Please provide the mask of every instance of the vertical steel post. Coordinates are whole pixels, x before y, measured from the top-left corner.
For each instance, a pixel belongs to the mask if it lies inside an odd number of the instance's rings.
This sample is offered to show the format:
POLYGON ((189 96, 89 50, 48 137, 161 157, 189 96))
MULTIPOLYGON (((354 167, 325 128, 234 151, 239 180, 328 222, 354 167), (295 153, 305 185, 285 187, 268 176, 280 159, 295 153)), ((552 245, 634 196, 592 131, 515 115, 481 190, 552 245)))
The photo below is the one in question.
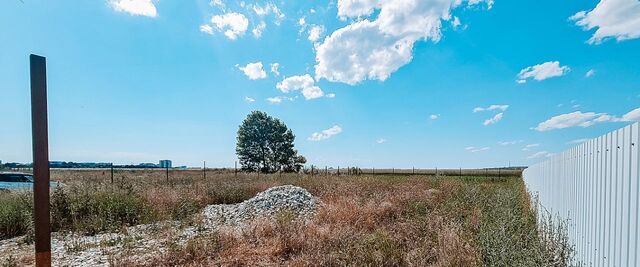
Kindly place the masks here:
POLYGON ((206 161, 203 161, 203 179, 206 179, 206 161))
POLYGON ((340 174, 340 168, 338 165, 337 172, 338 177, 340 174))
POLYGON ((112 185, 114 182, 114 170, 113 163, 111 163, 110 166, 111 183, 112 185))
POLYGON ((47 107, 46 63, 46 58, 31 54, 30 59, 31 99, 32 131, 33 165, 34 186, 33 187, 34 198, 35 252, 36 266, 51 266, 51 241, 50 232, 49 189, 50 178, 48 152, 48 130, 47 107))
POLYGON ((169 182, 169 167, 167 166, 165 167, 166 171, 166 178, 168 184, 169 182))
POLYGON ((237 161, 235 161, 234 164, 234 177, 237 177, 237 161))

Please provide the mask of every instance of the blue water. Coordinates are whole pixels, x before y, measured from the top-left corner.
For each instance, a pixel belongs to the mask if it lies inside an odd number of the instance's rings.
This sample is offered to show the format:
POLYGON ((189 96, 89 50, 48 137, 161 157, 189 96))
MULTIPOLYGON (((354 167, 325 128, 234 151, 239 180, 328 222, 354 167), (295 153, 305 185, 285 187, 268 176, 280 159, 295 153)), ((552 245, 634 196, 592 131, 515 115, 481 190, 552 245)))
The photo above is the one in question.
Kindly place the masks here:
MULTIPOLYGON (((29 182, 0 182, 0 189, 4 189, 12 191, 21 190, 32 190, 33 186, 33 183, 29 182)), ((50 187, 64 186, 65 185, 59 182, 50 182, 50 187)))

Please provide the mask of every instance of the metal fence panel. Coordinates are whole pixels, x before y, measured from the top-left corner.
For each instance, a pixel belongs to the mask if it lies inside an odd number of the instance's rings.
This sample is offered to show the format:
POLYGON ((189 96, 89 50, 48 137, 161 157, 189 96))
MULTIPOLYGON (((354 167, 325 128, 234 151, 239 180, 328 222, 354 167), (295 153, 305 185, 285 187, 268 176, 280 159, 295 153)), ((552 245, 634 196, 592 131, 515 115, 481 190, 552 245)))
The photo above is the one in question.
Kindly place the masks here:
POLYGON ((537 198, 537 208, 539 212, 546 211, 567 221, 569 241, 574 244, 576 260, 582 264, 592 266, 640 266, 640 232, 637 227, 640 222, 640 123, 636 123, 583 143, 524 170, 523 175, 525 183, 532 196, 537 198))

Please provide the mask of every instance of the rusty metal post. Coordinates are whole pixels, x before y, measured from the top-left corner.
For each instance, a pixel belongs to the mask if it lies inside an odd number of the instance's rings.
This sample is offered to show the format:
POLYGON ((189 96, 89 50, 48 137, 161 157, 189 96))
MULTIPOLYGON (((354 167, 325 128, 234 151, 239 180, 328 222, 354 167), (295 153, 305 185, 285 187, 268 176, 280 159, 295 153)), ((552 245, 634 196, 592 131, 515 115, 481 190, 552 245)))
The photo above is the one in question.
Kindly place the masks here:
POLYGON ((167 166, 165 167, 166 171, 166 178, 168 184, 169 182, 169 167, 167 166))
POLYGON ((48 152, 48 130, 47 107, 46 63, 46 58, 31 54, 30 59, 31 99, 32 131, 33 165, 34 187, 33 185, 34 198, 35 252, 36 266, 40 267, 45 266, 51 266, 51 239, 50 232, 49 189, 50 178, 48 152))

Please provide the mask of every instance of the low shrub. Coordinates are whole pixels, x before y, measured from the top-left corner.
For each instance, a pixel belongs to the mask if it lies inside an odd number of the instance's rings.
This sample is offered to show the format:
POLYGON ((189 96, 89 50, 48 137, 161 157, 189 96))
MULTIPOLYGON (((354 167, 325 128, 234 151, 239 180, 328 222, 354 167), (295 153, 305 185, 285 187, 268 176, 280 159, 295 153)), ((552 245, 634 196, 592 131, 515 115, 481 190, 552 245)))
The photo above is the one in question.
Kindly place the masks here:
POLYGON ((4 239, 27 234, 32 231, 32 218, 33 202, 30 194, 21 194, 23 193, 15 194, 4 193, 0 195, 0 239, 4 239))

